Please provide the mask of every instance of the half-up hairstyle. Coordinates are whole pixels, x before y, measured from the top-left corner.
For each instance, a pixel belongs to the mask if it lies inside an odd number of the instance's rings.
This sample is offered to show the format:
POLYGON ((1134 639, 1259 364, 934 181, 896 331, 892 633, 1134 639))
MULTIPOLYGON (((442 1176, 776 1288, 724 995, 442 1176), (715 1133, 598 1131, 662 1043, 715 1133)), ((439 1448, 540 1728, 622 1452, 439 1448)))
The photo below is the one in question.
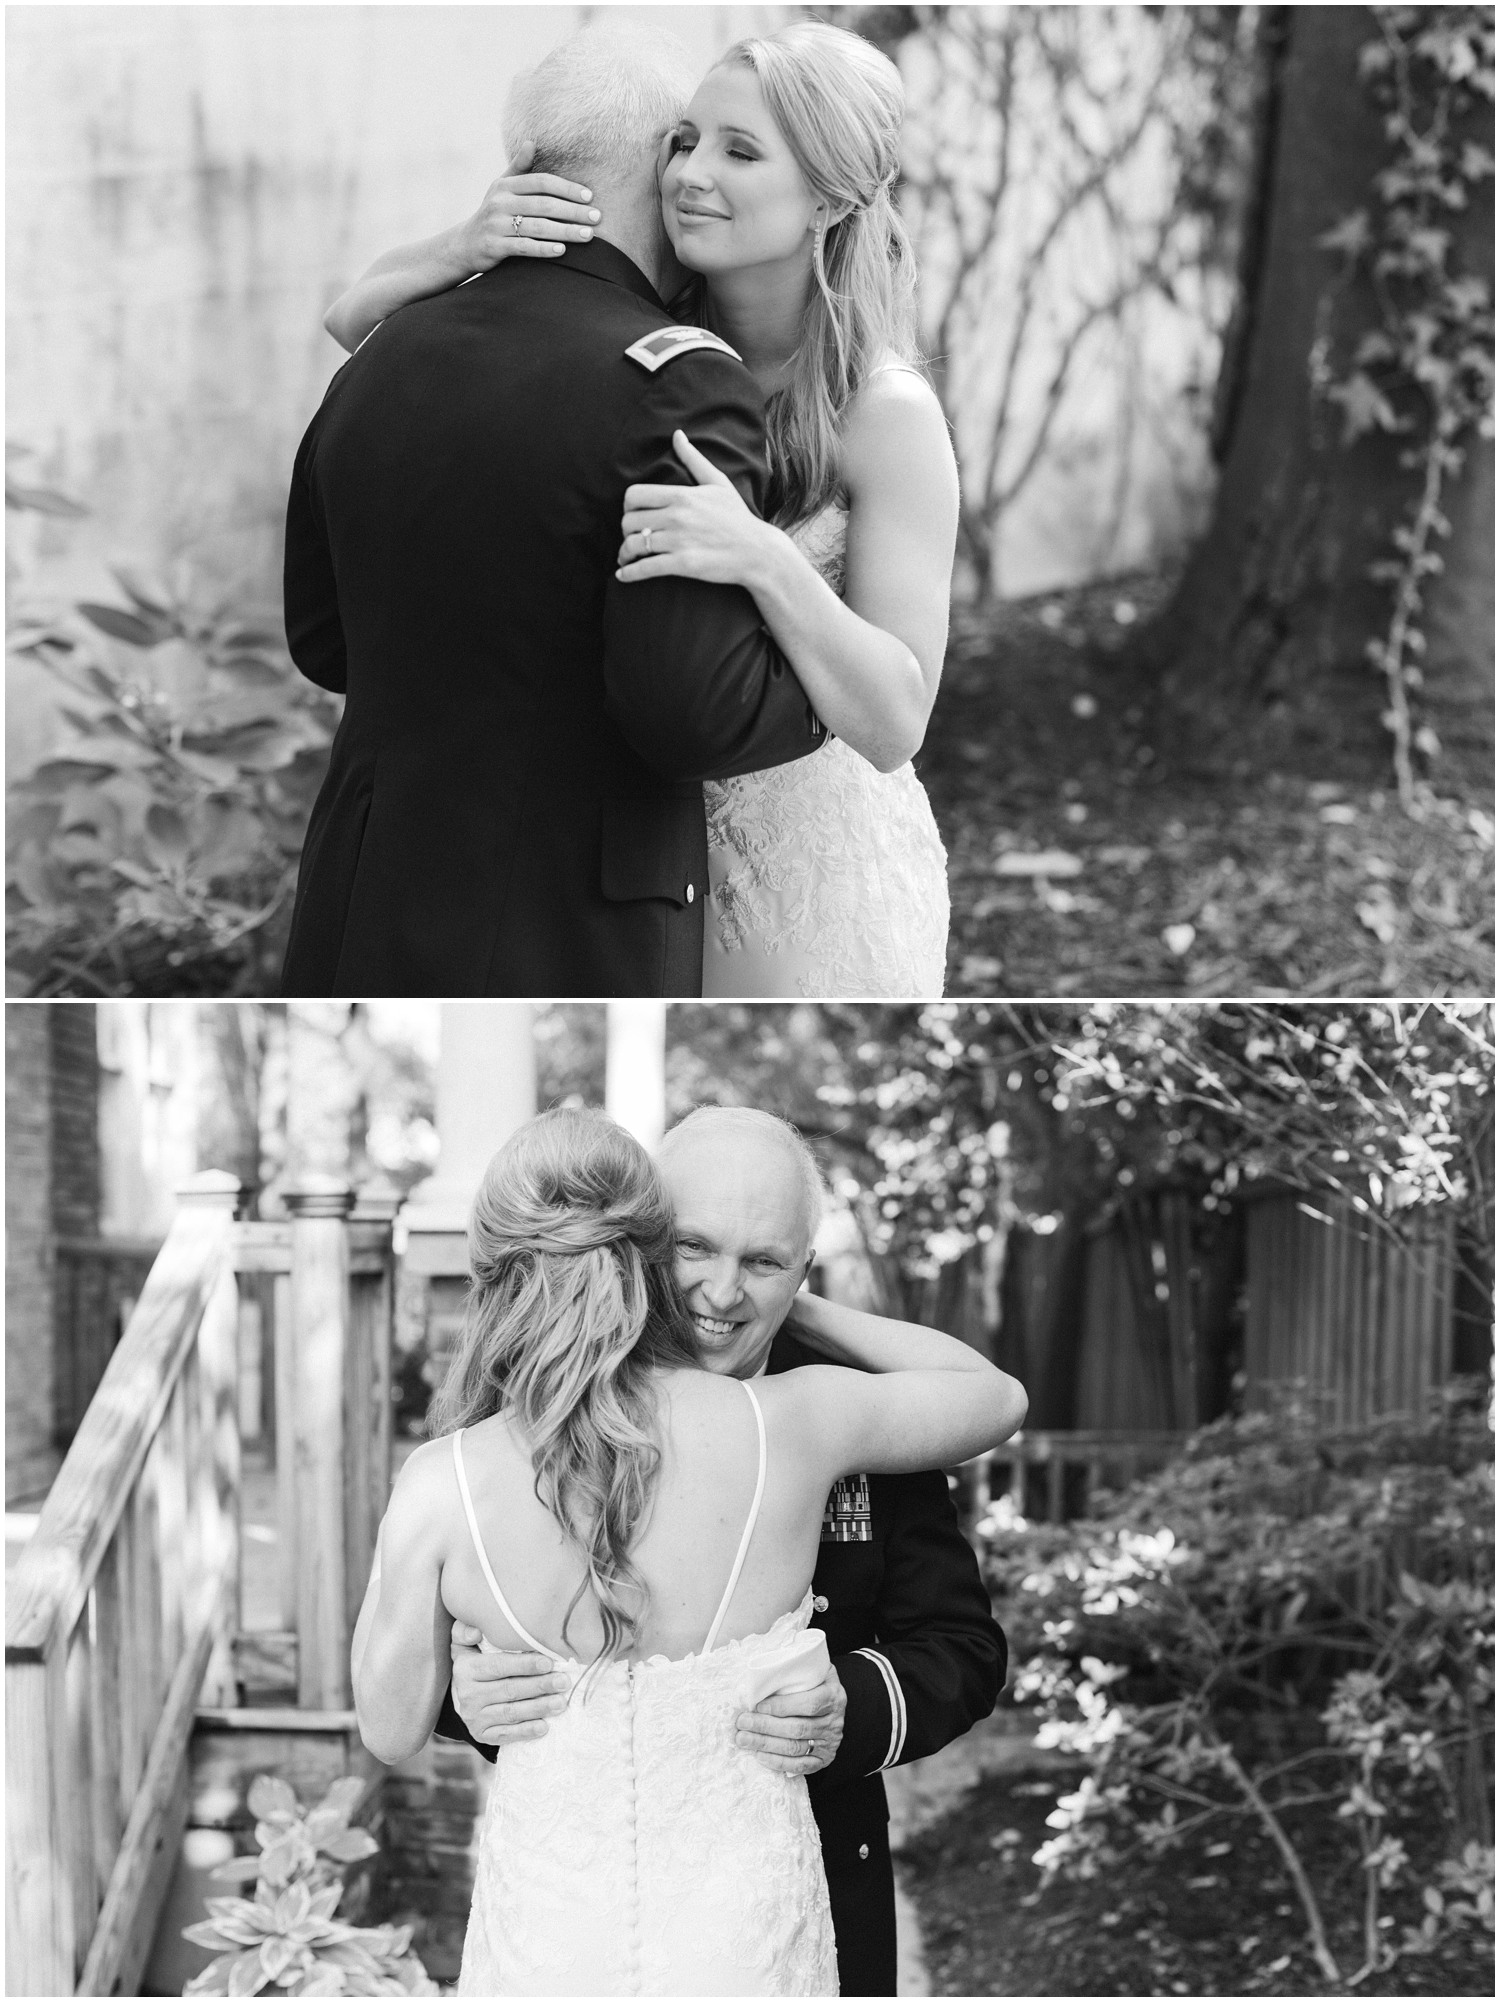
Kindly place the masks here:
POLYGON ((502 1410, 513 1416, 531 1444, 535 1493, 585 1559, 586 1575, 569 1606, 562 1632, 590 1588, 599 1605, 606 1637, 596 1667, 616 1657, 635 1638, 647 1592, 629 1557, 632 1537, 649 1508, 661 1458, 652 1371, 699 1364, 697 1341, 673 1277, 674 1220, 665 1190, 645 1150, 626 1131, 599 1113, 555 1109, 520 1126, 489 1164, 471 1211, 468 1242, 472 1279, 460 1347, 431 1412, 434 1435, 469 1426, 502 1410))
POLYGON ((814 236, 813 282, 789 381, 768 400, 766 422, 772 472, 767 513, 784 528, 810 517, 838 495, 841 487, 841 424, 847 406, 879 362, 890 357, 910 363, 917 358, 916 266, 908 236, 891 194, 899 172, 904 90, 897 67, 862 36, 810 20, 736 43, 721 60, 751 69, 812 193, 825 207, 826 221, 814 236))

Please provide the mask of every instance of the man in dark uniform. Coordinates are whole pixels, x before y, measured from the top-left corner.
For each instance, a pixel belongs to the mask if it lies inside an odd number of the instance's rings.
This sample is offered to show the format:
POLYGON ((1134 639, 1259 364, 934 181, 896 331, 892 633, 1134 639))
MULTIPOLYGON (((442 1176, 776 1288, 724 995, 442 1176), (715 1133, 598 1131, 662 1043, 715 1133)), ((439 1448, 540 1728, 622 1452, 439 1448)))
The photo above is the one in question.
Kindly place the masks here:
MULTIPOLYGON (((814 1624, 825 1630, 832 1659, 831 1687, 769 1700, 741 1722, 742 1741, 758 1749, 777 1770, 805 1775, 822 1842, 843 1994, 892 1996, 896 1990, 895 1902, 882 1771, 939 1750, 992 1712, 1004 1681, 1007 1651, 972 1551, 961 1533, 942 1472, 855 1477, 839 1482, 829 1498, 814 1575, 814 1624)), ((789 1176, 816 1200, 816 1169, 790 1130, 762 1114, 716 1109, 692 1115, 663 1144, 660 1163, 681 1222, 684 1189, 691 1189, 695 1232, 719 1181, 729 1207, 736 1207, 735 1156, 760 1177, 789 1176), (687 1136, 704 1143, 688 1153, 687 1136)), ((713 1278, 680 1248, 678 1274, 691 1312, 725 1313, 741 1323, 735 1344, 715 1356, 711 1365, 742 1377, 828 1361, 781 1322, 793 1303, 806 1263, 779 1277, 758 1277, 750 1258, 730 1272, 722 1245, 713 1278)), ((546 1658, 455 1645, 453 1685, 436 1725, 440 1735, 468 1740, 488 1759, 508 1737, 533 1733, 558 1698, 546 1658)))
POLYGON ((597 236, 550 260, 511 258, 455 290, 411 304, 382 323, 335 377, 297 453, 287 517, 284 608, 290 649, 304 675, 348 699, 305 841, 283 983, 288 995, 698 995, 708 856, 700 782, 784 763, 817 750, 825 734, 744 590, 673 577, 625 587, 615 580, 624 492, 631 483, 687 481, 671 437, 681 427, 759 511, 767 475, 760 394, 737 355, 708 331, 676 327, 658 295, 680 276, 661 225, 655 173, 658 149, 684 103, 683 85, 647 44, 612 43, 623 113, 603 135, 580 115, 568 136, 570 74, 599 64, 599 40, 583 34, 553 50, 536 72, 562 110, 535 168, 585 180, 604 214, 597 236))

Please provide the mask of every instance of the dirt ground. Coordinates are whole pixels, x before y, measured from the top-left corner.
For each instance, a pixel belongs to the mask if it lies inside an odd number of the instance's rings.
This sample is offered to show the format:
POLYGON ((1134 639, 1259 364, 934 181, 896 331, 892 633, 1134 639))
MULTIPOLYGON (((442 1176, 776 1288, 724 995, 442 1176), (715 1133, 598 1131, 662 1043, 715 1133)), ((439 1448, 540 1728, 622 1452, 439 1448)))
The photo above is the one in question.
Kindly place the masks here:
MULTIPOLYGON (((1030 1857, 1053 1832, 1045 1824, 1059 1791, 1059 1777, 1018 1770, 984 1777, 944 1818, 908 1839, 899 1855, 901 1879, 919 1920, 929 1989, 933 1995, 1303 1995, 1329 1992, 1308 1949, 1301 1908, 1267 1836, 1242 1822, 1213 1823, 1160 1860, 1131 1860, 1082 1883, 1056 1882, 1044 1891, 1030 1857)), ((1361 1963, 1362 1876, 1352 1840, 1325 1817, 1314 1827, 1287 1822, 1323 1907, 1335 1959, 1347 1975, 1361 1963)), ((1401 1958, 1388 1973, 1367 1978, 1356 1994, 1490 1995, 1494 1985, 1493 1941, 1480 1934, 1479 1941, 1420 1958, 1401 1958)), ((1389 1895, 1395 1936, 1422 1916, 1417 1893, 1410 1889, 1389 1895)), ((1415 1855, 1433 1830, 1402 1829, 1415 1855)))
POLYGON ((1384 758, 1352 745, 1342 754, 1284 743, 1274 753, 1244 742, 1193 761, 1161 721, 1153 723, 1125 654, 1126 643, 1163 597, 1163 581, 1145 577, 1002 605, 983 621, 958 622, 926 746, 918 761, 949 850, 954 907, 947 990, 951 995, 1437 995, 1493 992, 1493 806, 1487 791, 1457 776, 1438 779, 1436 798, 1420 822, 1402 812, 1384 758))

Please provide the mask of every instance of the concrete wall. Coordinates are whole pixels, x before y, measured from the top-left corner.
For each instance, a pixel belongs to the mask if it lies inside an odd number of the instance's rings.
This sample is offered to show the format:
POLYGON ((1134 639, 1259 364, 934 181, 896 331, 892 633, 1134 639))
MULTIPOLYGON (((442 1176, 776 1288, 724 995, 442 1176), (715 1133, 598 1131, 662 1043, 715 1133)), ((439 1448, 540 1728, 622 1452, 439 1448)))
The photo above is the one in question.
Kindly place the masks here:
MULTIPOLYGON (((81 522, 8 514, 8 549, 25 591, 112 598, 111 561, 164 573, 185 558, 207 592, 226 588, 277 601, 285 489, 296 444, 344 354, 320 327, 325 308, 380 250, 462 219, 506 163, 499 115, 510 80, 594 10, 572 6, 202 6, 22 6, 6 9, 7 439, 30 449, 19 468, 30 482, 62 489, 92 510, 81 522)), ((610 7, 611 18, 671 27, 703 67, 734 37, 785 18, 784 7, 610 7)), ((55 708, 46 677, 24 666, 12 672, 9 770, 25 769, 52 746, 55 708)))
MULTIPOLYGON (((185 552, 218 577, 274 583, 287 475, 296 442, 343 355, 319 325, 326 306, 380 249, 460 219, 505 165, 499 113, 509 82, 590 11, 572 6, 24 6, 7 9, 7 209, 8 435, 35 451, 33 469, 95 510, 81 525, 25 524, 48 579, 93 584, 102 558, 159 561, 185 552)), ((734 35, 782 15, 782 8, 610 8, 611 17, 670 25, 704 64, 734 35)))

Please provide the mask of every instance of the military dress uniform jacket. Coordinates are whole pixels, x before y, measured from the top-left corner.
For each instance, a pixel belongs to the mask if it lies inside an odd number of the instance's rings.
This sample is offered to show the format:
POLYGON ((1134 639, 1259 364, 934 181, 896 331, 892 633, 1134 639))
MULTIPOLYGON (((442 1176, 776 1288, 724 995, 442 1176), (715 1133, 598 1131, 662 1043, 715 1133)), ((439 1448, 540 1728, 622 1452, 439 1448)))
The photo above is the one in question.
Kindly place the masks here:
POLYGON ((407 306, 381 324, 335 377, 297 452, 287 517, 284 611, 291 654, 306 677, 348 697, 304 847, 283 984, 288 995, 698 995, 707 857, 701 782, 787 762, 816 750, 826 735, 745 590, 676 578, 625 586, 615 580, 624 489, 635 481, 691 483, 670 442, 680 426, 759 511, 767 477, 760 394, 744 365, 714 337, 676 328, 644 274, 615 246, 596 240, 549 260, 510 260, 451 292, 407 306))
MULTIPOLYGON (((944 1474, 936 1471, 897 1476, 862 1476, 839 1482, 830 1498, 814 1575, 814 1625, 822 1628, 848 1700, 840 1752, 807 1783, 822 1842, 838 1955, 841 1994, 896 1994, 895 1905, 882 1771, 938 1751, 993 1711, 1005 1678, 1008 1652, 973 1552, 960 1530, 944 1474)), ((823 1360, 785 1332, 774 1341, 767 1373, 823 1360)), ((474 1743, 453 1707, 447 1695, 435 1730, 474 1743)), ((491 1761, 496 1748, 475 1745, 491 1761)))

